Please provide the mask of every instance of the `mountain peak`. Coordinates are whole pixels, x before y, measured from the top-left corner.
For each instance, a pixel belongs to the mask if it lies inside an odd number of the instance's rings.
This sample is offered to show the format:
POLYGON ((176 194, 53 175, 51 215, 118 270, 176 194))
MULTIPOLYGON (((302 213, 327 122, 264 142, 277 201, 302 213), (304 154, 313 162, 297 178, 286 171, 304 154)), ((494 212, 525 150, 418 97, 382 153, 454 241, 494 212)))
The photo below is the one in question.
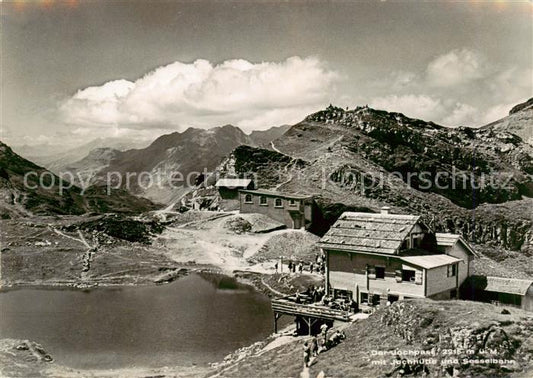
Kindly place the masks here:
POLYGON ((401 128, 410 127, 415 127, 427 129, 441 129, 444 127, 434 124, 434 123, 408 117, 401 113, 384 111, 371 108, 367 105, 363 106, 358 106, 354 109, 350 110, 348 108, 344 109, 330 104, 326 109, 312 114, 305 118, 304 122, 317 122, 327 124, 334 124, 346 127, 365 130, 369 128, 382 127, 397 127, 401 128))

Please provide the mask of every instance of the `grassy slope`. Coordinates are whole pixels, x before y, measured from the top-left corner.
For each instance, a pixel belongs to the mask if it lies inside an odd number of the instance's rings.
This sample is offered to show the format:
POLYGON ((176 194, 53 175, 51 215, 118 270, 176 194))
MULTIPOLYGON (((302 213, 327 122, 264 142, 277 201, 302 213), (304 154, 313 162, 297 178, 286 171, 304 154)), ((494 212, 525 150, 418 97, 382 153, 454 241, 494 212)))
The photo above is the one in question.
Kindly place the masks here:
POLYGON ((141 284, 152 283, 154 278, 161 274, 161 270, 180 267, 180 266, 162 255, 157 249, 142 243, 133 243, 108 235, 103 232, 82 231, 85 241, 97 250, 93 253, 89 272, 83 272, 83 263, 89 249, 87 245, 82 241, 75 225, 102 222, 102 217, 83 218, 77 217, 56 219, 51 218, 27 219, 24 223, 12 220, 0 220, 0 238, 2 249, 0 253, 1 265, 1 285, 49 285, 86 283, 113 284, 141 284))

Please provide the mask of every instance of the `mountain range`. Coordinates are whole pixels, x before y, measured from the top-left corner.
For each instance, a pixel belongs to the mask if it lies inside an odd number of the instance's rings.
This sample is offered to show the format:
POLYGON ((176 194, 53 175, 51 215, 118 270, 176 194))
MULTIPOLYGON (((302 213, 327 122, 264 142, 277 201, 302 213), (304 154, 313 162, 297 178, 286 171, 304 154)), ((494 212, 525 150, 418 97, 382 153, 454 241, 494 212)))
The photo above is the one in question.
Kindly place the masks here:
POLYGON ((11 146, 14 152, 31 161, 39 165, 44 167, 57 174, 64 170, 65 166, 82 159, 96 149, 107 148, 122 151, 134 148, 142 148, 146 146, 148 142, 133 140, 129 138, 113 137, 115 138, 96 138, 77 146, 69 147, 63 143, 50 145, 50 144, 37 145, 33 146, 28 145, 16 146, 11 146))
POLYGON ((90 186, 83 192, 81 188, 72 185, 44 168, 33 163, 14 153, 10 147, 0 141, 0 218, 6 218, 37 215, 73 215, 89 213, 105 213, 109 212, 129 214, 134 214, 159 208, 155 204, 144 198, 135 196, 124 190, 114 190, 108 195, 106 188, 101 186, 90 186))
MULTIPOLYGON (((533 192, 533 146, 525 141, 532 129, 533 98, 514 107, 507 117, 480 128, 449 128, 396 113, 362 107, 349 110, 331 106, 308 116, 300 123, 247 134, 237 127, 230 125, 205 130, 192 128, 159 137, 147 147, 138 149, 95 148, 78 161, 63 161, 62 169, 67 169, 77 176, 73 183, 83 187, 90 185, 89 192, 94 191, 112 174, 131 175, 130 186, 122 181, 121 190, 122 211, 154 207, 153 203, 139 197, 145 197, 156 203, 172 204, 182 197, 202 171, 256 175, 258 187, 315 195, 326 220, 325 228, 344 210, 376 211, 383 206, 390 206, 398 213, 421 213, 427 223, 437 231, 457 232, 480 244, 510 250, 531 251, 533 240, 532 224, 533 192), (187 175, 191 184, 176 189, 169 185, 172 179, 179 178, 177 185, 187 184, 187 175), (180 171, 181 177, 169 177, 175 171, 180 171), (148 176, 157 181, 148 187, 148 176), (141 172, 151 173, 139 179, 141 172)), ((9 147, 2 145, 2 189, 11 208, 42 212, 82 213, 103 207, 109 209, 117 208, 117 202, 111 198, 92 200, 79 194, 81 189, 73 187, 66 198, 57 198, 41 191, 28 192, 20 187, 23 173, 31 169, 46 170, 14 154, 9 147)))
MULTIPOLYGON (((281 137, 273 141, 267 150, 242 145, 233 151, 222 171, 234 171, 241 175, 255 173, 260 187, 297 193, 314 194, 325 217, 330 224, 342 211, 359 209, 376 212, 381 206, 391 206, 396 213, 420 213, 430 226, 439 232, 457 232, 477 243, 514 250, 531 251, 533 240, 532 224, 533 192, 533 147, 511 132, 502 129, 502 125, 512 122, 517 125, 516 119, 529 119, 533 110, 529 107, 520 108, 499 122, 478 129, 463 127, 453 129, 407 117, 400 113, 391 113, 361 106, 351 111, 332 106, 310 115, 303 121, 293 126, 281 137)), ((532 124, 524 121, 520 126, 525 130, 532 124)))
POLYGON ((74 175, 76 184, 80 185, 84 182, 95 183, 107 182, 108 177, 131 175, 129 183, 123 180, 122 184, 134 193, 162 203, 171 203, 185 193, 200 173, 213 171, 228 154, 239 145, 262 146, 279 137, 287 130, 290 126, 281 126, 262 131, 254 131, 247 136, 240 128, 230 125, 208 129, 189 128, 183 132, 177 132, 161 136, 145 148, 121 151, 111 148, 100 148, 93 150, 84 158, 69 164, 64 163, 60 170, 70 172, 74 175))

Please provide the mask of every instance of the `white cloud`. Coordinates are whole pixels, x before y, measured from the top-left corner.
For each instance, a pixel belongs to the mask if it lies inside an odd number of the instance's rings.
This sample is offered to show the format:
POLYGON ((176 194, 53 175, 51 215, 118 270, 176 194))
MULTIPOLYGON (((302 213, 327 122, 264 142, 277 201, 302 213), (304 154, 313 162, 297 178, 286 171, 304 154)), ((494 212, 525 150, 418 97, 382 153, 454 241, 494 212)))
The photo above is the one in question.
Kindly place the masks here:
POLYGON ((439 56, 429 63, 426 70, 426 79, 428 84, 440 87, 450 87, 469 83, 474 80, 480 79, 486 76, 489 72, 489 67, 484 57, 478 53, 465 49, 456 49, 439 56))
POLYGON ((379 97, 372 99, 369 105, 372 107, 389 111, 400 112, 410 117, 428 120, 432 120, 436 117, 441 117, 445 110, 443 105, 439 99, 436 99, 426 95, 419 95, 410 94, 406 95, 391 95, 383 97, 379 97))
POLYGON ((385 110, 402 112, 408 116, 432 121, 447 126, 481 126, 506 116, 513 106, 533 96, 533 72, 532 68, 504 67, 489 64, 488 60, 480 53, 463 48, 450 51, 439 56, 432 60, 420 72, 395 71, 382 79, 377 79, 375 87, 380 92, 385 92, 385 95, 374 94, 370 104, 385 110))
POLYGON ((381 77, 369 77, 353 82, 349 77, 343 78, 319 59, 293 57, 281 62, 253 63, 240 59, 214 64, 202 59, 189 63, 176 62, 158 68, 135 81, 117 80, 81 90, 60 105, 61 119, 70 125, 70 133, 78 137, 84 135, 117 136, 127 135, 146 138, 155 137, 164 130, 182 130, 189 126, 207 128, 230 123, 249 131, 282 124, 293 124, 329 103, 350 106, 368 104, 373 107, 403 113, 408 116, 432 121, 447 126, 479 126, 505 116, 512 106, 532 96, 533 72, 531 68, 503 67, 490 64, 482 54, 463 48, 446 52, 429 61, 420 71, 397 70, 381 77), (343 93, 336 93, 337 86, 344 88, 343 93))
POLYGON ((454 109, 448 109, 447 111, 449 114, 442 119, 442 124, 448 126, 475 125, 479 119, 479 110, 471 105, 462 103, 456 103, 454 109))
POLYGON ((479 114, 481 123, 479 124, 487 124, 500 119, 508 115, 510 110, 518 103, 516 102, 513 103, 499 104, 491 107, 487 110, 481 114, 479 114))
POLYGON ((413 84, 417 78, 417 76, 415 73, 407 71, 395 71, 392 75, 392 88, 395 89, 400 90, 413 84))
POLYGON ((338 77, 336 73, 330 70, 318 58, 306 58, 292 57, 282 62, 251 63, 245 60, 231 60, 215 65, 205 60, 198 60, 190 64, 177 62, 158 68, 134 82, 123 80, 112 81, 100 86, 87 88, 79 91, 61 105, 60 110, 65 123, 92 128, 113 126, 127 129, 160 125, 182 128, 189 126, 212 127, 227 123, 238 124, 250 130, 287 123, 287 119, 298 120, 306 116, 308 110, 323 106, 329 100, 338 77))

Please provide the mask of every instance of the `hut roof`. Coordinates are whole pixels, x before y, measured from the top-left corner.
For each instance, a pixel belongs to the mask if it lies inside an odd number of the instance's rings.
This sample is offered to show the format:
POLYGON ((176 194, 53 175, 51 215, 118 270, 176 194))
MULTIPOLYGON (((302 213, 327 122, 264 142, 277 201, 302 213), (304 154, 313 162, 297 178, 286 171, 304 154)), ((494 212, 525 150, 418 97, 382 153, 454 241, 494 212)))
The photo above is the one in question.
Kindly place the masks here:
POLYGON ((401 260, 408 263, 427 269, 431 269, 452 264, 462 261, 462 260, 455 257, 443 254, 436 254, 438 255, 414 256, 410 256, 402 257, 401 260))
POLYGON ((349 212, 345 212, 341 216, 319 242, 318 245, 322 248, 327 248, 354 251, 387 254, 396 254, 405 239, 413 228, 420 220, 420 216, 394 214, 349 212))
POLYGON ((263 190, 261 189, 257 189, 259 190, 240 190, 239 192, 250 194, 258 195, 262 195, 272 197, 284 198, 289 199, 294 199, 301 200, 312 199, 313 197, 312 195, 298 194, 283 192, 263 190))
POLYGON ((479 256, 477 254, 469 244, 461 235, 448 233, 437 233, 435 234, 437 241, 437 245, 444 247, 451 247, 458 243, 462 244, 466 248, 467 252, 475 256, 479 256))
POLYGON ((487 285, 483 290, 487 291, 504 293, 520 295, 525 295, 530 287, 533 283, 533 280, 528 280, 508 278, 488 276, 486 277, 487 281, 487 285))
POLYGON ((228 178, 221 178, 216 182, 215 186, 218 187, 239 188, 245 188, 249 186, 252 181, 251 179, 228 178))

